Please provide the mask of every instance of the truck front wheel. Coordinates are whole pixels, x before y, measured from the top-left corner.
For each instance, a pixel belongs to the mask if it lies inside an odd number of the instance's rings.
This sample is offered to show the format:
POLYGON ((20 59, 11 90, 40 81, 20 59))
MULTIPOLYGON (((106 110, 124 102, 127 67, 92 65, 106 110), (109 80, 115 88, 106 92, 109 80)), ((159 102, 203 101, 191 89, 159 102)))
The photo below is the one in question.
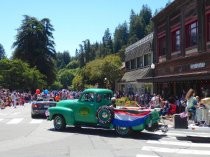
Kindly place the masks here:
POLYGON ((66 124, 65 120, 62 115, 56 115, 54 119, 54 126, 55 130, 60 131, 64 130, 66 128, 66 124))

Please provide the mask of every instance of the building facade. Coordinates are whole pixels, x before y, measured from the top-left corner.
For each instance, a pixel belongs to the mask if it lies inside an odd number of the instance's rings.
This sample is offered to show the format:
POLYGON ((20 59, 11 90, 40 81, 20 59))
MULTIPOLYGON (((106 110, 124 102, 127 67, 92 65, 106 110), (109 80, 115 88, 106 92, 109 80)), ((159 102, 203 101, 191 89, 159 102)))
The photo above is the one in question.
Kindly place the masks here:
POLYGON ((124 92, 126 94, 142 94, 146 92, 152 93, 153 91, 152 82, 144 81, 140 81, 138 80, 150 77, 151 77, 151 68, 150 68, 152 61, 153 55, 152 57, 152 52, 153 32, 142 39, 135 43, 127 47, 125 51, 125 73, 121 80, 117 83, 117 89, 124 92))
POLYGON ((195 89, 197 95, 203 97, 209 94, 210 84, 210 0, 174 0, 172 3, 160 12, 153 18, 154 26, 154 52, 155 72, 154 76, 155 88, 155 92, 164 95, 165 97, 174 96, 178 96, 180 97, 187 92, 189 88, 195 89))

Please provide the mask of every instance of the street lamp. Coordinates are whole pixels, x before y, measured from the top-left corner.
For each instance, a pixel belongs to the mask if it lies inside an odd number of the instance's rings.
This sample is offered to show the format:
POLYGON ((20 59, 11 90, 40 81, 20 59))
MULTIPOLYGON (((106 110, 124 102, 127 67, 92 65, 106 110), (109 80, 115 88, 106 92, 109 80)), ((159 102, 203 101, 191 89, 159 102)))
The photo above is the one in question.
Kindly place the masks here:
POLYGON ((151 65, 151 69, 155 70, 153 69, 155 69, 155 64, 153 62, 151 65))
POLYGON ((153 89, 153 94, 154 92, 154 82, 155 70, 155 64, 153 62, 151 65, 152 73, 152 77, 153 89))
POLYGON ((104 79, 105 86, 107 89, 108 85, 108 81, 106 77, 104 79))

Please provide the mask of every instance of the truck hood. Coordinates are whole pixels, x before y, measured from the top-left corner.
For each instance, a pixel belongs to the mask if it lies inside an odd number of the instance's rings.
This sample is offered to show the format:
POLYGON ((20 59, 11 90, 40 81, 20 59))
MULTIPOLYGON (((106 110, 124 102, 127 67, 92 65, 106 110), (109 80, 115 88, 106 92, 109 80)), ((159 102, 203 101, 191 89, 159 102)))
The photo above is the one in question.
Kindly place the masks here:
POLYGON ((71 99, 67 100, 62 100, 56 103, 58 104, 55 106, 64 107, 70 108, 75 106, 76 104, 77 106, 78 100, 79 99, 71 99))

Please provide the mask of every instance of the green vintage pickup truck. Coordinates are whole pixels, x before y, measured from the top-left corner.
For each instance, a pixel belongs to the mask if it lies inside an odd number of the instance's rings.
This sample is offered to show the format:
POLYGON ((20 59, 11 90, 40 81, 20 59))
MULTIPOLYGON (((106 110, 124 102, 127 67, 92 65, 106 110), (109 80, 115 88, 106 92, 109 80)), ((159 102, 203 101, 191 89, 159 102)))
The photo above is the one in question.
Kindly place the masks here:
POLYGON ((83 91, 79 99, 65 100, 59 101, 55 107, 50 107, 46 114, 49 120, 54 120, 54 126, 55 130, 59 130, 60 131, 65 129, 66 125, 81 126, 101 127, 106 128, 115 129, 116 133, 121 136, 129 135, 132 131, 141 131, 145 129, 152 131, 156 131, 159 127, 158 123, 160 118, 159 113, 155 110, 141 110, 138 108, 134 109, 124 108, 115 108, 111 106, 111 99, 113 96, 113 92, 108 89, 95 88, 91 88, 83 91))

